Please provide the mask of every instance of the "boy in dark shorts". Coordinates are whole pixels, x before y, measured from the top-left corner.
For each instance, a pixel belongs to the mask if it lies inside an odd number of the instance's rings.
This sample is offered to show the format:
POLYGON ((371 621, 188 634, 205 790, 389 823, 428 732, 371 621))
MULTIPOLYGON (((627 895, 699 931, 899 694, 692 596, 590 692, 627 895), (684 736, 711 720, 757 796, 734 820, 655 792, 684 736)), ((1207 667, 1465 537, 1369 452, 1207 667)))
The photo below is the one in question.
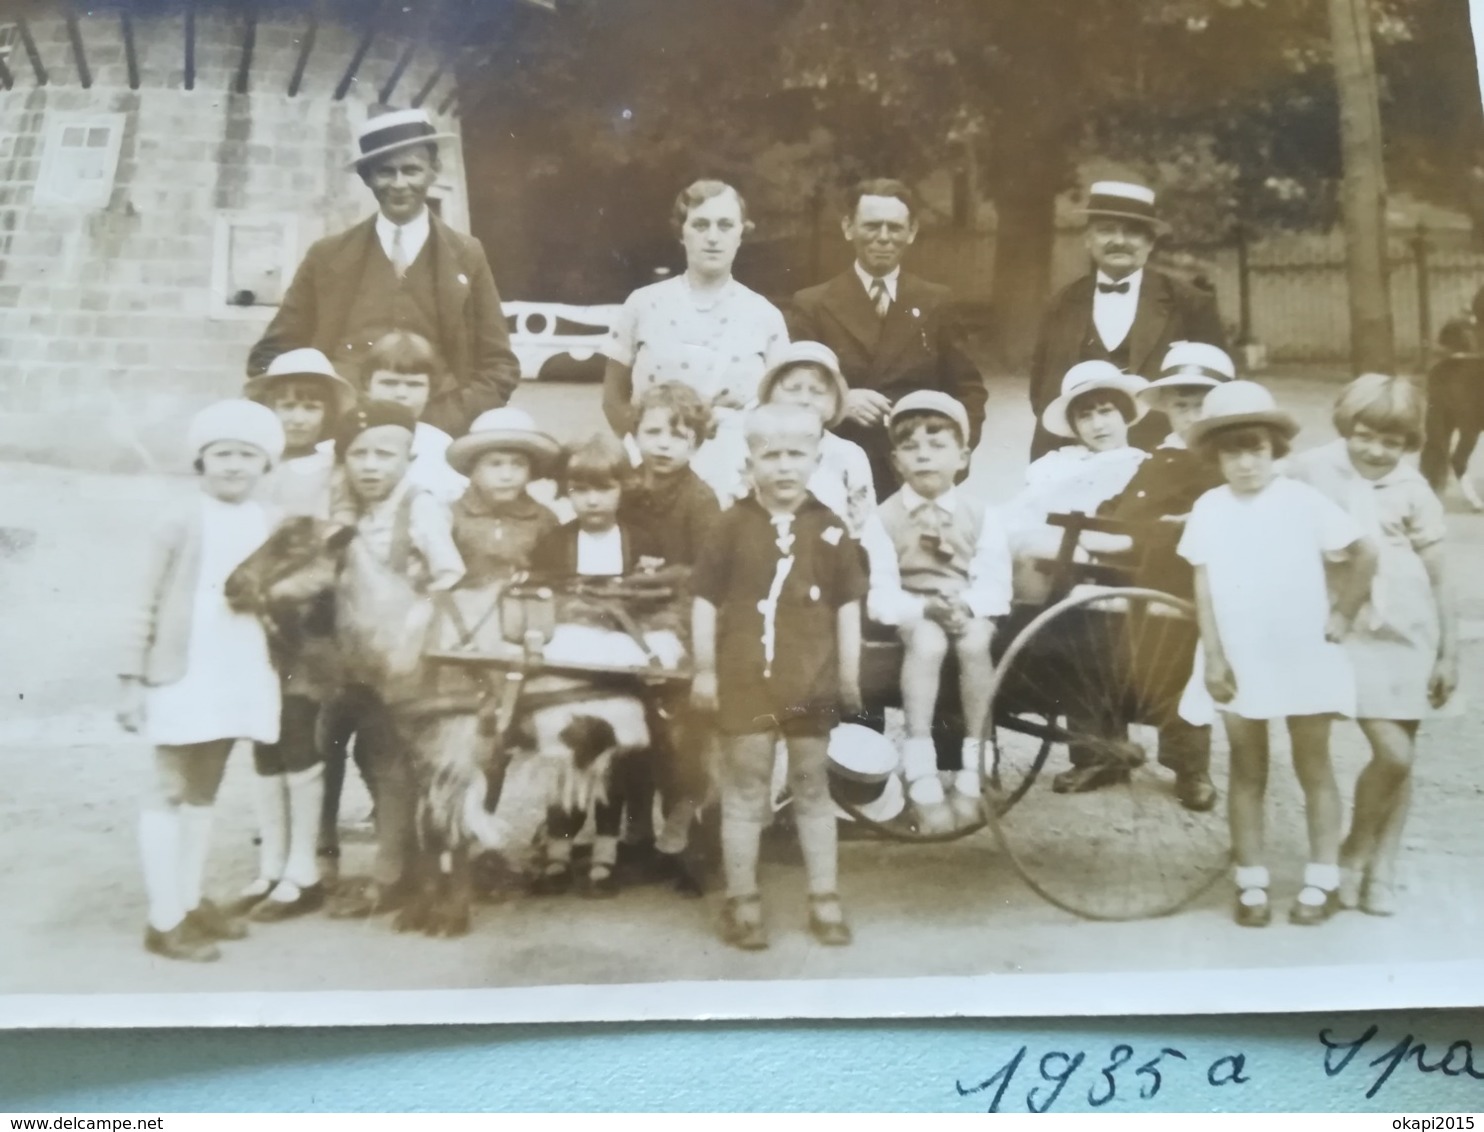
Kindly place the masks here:
POLYGON ((771 775, 777 738, 781 735, 788 747, 789 777, 808 882, 810 931, 819 942, 836 947, 852 941, 837 894, 837 831, 826 774, 828 737, 841 715, 860 711, 860 604, 868 591, 863 556, 840 519, 809 492, 806 485, 818 462, 822 425, 818 414, 800 407, 771 403, 749 412, 745 425, 753 492, 725 513, 697 563, 694 574, 692 703, 698 711, 715 712, 722 737, 722 844, 727 893, 722 935, 727 944, 754 951, 768 946, 757 882, 760 839, 769 817, 771 775))

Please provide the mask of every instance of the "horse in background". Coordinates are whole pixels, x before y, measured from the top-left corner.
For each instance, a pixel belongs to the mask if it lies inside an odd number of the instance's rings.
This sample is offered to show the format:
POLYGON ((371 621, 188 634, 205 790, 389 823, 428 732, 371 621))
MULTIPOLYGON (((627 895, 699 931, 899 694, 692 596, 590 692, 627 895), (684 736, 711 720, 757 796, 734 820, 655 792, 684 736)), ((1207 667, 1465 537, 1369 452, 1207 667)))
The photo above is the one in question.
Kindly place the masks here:
POLYGON ((1439 335, 1439 346, 1444 355, 1430 368, 1427 379, 1427 411, 1420 465, 1422 472, 1440 498, 1446 489, 1450 471, 1457 478, 1463 497, 1475 511, 1484 511, 1484 501, 1468 474, 1470 462, 1484 425, 1484 288, 1473 300, 1473 317, 1463 316, 1446 323, 1439 335))
POLYGON ((585 808, 606 799, 615 764, 650 747, 647 704, 631 691, 603 688, 581 677, 544 673, 527 675, 516 689, 501 671, 436 663, 427 654, 443 651, 510 653, 499 616, 489 616, 498 595, 478 588, 428 596, 378 562, 351 528, 311 518, 288 519, 228 578, 227 599, 234 610, 257 615, 265 624, 277 663, 289 665, 305 638, 305 628, 331 604, 343 695, 367 688, 387 707, 396 737, 412 767, 416 793, 415 842, 409 866, 410 897, 393 919, 396 930, 453 937, 468 932, 473 891, 470 860, 487 846, 507 773, 518 754, 537 758, 550 804, 585 808))

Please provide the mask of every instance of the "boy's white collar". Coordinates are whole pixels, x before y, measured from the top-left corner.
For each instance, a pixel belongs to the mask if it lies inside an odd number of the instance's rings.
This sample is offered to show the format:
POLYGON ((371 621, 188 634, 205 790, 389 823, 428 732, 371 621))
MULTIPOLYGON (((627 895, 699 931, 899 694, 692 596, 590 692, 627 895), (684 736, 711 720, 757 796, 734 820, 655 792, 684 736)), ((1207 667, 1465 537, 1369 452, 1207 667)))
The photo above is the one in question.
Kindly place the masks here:
POLYGON ((930 503, 946 511, 954 510, 956 502, 956 486, 951 486, 941 495, 931 500, 923 496, 908 484, 903 484, 901 491, 903 503, 909 513, 916 511, 920 507, 930 503))

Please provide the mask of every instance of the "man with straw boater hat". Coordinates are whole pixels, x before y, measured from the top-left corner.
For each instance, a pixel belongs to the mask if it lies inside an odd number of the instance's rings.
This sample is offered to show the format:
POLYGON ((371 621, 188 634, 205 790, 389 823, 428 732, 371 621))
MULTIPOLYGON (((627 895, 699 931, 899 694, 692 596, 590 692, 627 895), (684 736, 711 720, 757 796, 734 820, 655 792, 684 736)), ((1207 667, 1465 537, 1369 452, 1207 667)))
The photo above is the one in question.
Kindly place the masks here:
POLYGON ((364 389, 363 361, 372 344, 391 331, 418 333, 436 346, 444 365, 422 420, 454 436, 462 435, 481 412, 504 405, 520 379, 519 365, 510 348, 506 324, 495 283, 480 242, 447 226, 426 202, 440 171, 438 143, 453 136, 438 131, 425 111, 416 109, 373 114, 358 131, 358 155, 351 164, 378 201, 378 215, 312 244, 264 335, 249 353, 248 377, 261 376, 276 356, 300 347, 321 349, 338 371, 364 389))
MULTIPOLYGON (((1212 296, 1145 265, 1157 239, 1169 231, 1157 212, 1154 191, 1143 185, 1118 180, 1093 183, 1084 212, 1088 221, 1085 242, 1095 269, 1055 294, 1043 315, 1030 370, 1030 398, 1037 420, 1059 393, 1062 376, 1080 361, 1109 361, 1128 373, 1147 376, 1159 366, 1173 341, 1203 342, 1225 349, 1225 334, 1212 296)), ((1158 445, 1169 431, 1165 415, 1153 411, 1130 432, 1130 442, 1148 451, 1158 445)), ((1038 425, 1031 445, 1032 460, 1067 442, 1038 425)))

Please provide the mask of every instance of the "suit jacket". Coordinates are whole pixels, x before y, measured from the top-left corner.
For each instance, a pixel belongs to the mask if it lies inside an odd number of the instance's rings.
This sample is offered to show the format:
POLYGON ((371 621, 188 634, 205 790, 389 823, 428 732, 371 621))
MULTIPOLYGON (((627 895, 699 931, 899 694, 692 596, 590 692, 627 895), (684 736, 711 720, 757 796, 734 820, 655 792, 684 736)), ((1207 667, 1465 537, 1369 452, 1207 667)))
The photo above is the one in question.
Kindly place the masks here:
MULTIPOLYGON (((825 283, 798 292, 787 318, 792 340, 814 340, 829 346, 838 356, 848 386, 876 390, 894 401, 915 390, 934 389, 948 393, 965 405, 970 425, 969 447, 976 445, 982 430, 987 392, 982 375, 962 347, 960 330, 951 308, 951 290, 903 271, 898 278, 897 296, 885 320, 880 319, 853 267, 825 283)), ((885 426, 865 430, 847 421, 835 431, 863 447, 871 461, 878 498, 889 496, 897 484, 885 426)))
MULTIPOLYGON (((1153 269, 1145 269, 1137 307, 1127 341, 1129 348, 1128 371, 1153 380, 1171 343, 1183 340, 1203 342, 1227 349, 1226 339, 1213 296, 1153 269)), ((1038 419, 1047 405, 1059 395, 1062 379, 1072 366, 1087 359, 1082 350, 1091 329, 1095 274, 1086 275, 1065 287, 1052 298, 1042 319, 1030 369, 1030 399, 1038 420, 1031 458, 1068 442, 1041 429, 1038 419)), ((1150 414, 1131 437, 1140 447, 1153 448, 1168 432, 1168 423, 1162 414, 1150 414)))
MULTIPOLYGON (((487 409, 504 405, 520 381, 520 367, 510 348, 507 327, 492 273, 479 240, 454 230, 432 214, 427 248, 433 255, 440 335, 436 345, 448 369, 449 380, 434 392, 422 419, 454 436, 464 435, 473 419, 487 409)), ((273 320, 248 356, 248 377, 260 376, 276 356, 294 348, 315 347, 334 359, 367 258, 377 244, 374 216, 342 232, 316 241, 307 252, 273 320)))

